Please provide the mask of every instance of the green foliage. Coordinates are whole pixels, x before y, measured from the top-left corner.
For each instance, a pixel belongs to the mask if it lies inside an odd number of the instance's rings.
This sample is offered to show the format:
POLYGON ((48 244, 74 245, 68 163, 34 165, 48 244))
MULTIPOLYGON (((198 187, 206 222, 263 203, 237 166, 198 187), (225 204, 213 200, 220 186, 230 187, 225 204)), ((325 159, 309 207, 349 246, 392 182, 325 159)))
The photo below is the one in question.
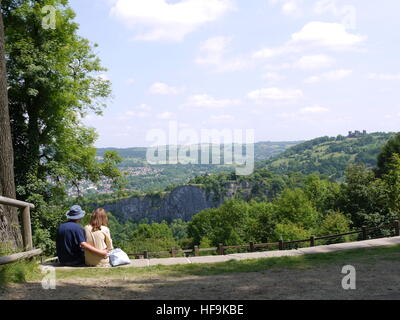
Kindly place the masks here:
POLYGON ((199 245, 199 248, 211 248, 212 246, 213 245, 211 240, 207 237, 202 237, 199 245))
POLYGON ((315 208, 312 203, 308 198, 304 191, 297 189, 292 190, 286 189, 278 199, 274 202, 276 214, 278 220, 286 223, 293 223, 304 228, 311 229, 317 225, 320 215, 315 208))
POLYGON ((268 202, 258 202, 252 201, 249 205, 249 215, 254 218, 251 221, 252 225, 248 227, 252 230, 251 233, 255 242, 267 243, 271 240, 271 236, 274 232, 277 222, 277 217, 274 205, 268 202))
POLYGON ((377 165, 377 173, 380 177, 389 172, 394 154, 400 154, 400 133, 398 133, 389 140, 383 147, 380 152, 378 156, 377 165))
POLYGON ((225 202, 222 206, 216 209, 211 209, 205 210, 194 216, 192 221, 189 224, 189 236, 193 238, 195 243, 200 243, 205 237, 211 240, 211 243, 215 246, 221 243, 228 245, 235 245, 254 240, 252 232, 251 226, 255 224, 255 219, 250 215, 249 204, 240 200, 230 200, 225 202))
POLYGON ((318 212, 323 213, 330 209, 334 207, 337 198, 340 192, 340 186, 338 183, 332 182, 317 175, 311 175, 307 177, 304 188, 304 192, 316 208, 318 212))
POLYGON ((173 236, 176 240, 182 240, 188 238, 188 223, 180 219, 176 220, 175 220, 170 224, 170 228, 172 232, 173 236))
POLYGON ((294 239, 296 232, 298 236, 309 235, 311 230, 315 227, 319 216, 312 204, 301 190, 290 190, 288 189, 277 199, 271 203, 263 202, 246 202, 242 200, 231 200, 227 201, 219 208, 205 210, 194 216, 192 220, 189 224, 189 235, 193 238, 195 243, 200 243, 206 239, 210 241, 213 246, 217 246, 220 242, 226 245, 234 245, 247 244, 252 241, 255 242, 266 242, 272 239, 280 239, 277 235, 288 236, 294 239), (287 234, 283 232, 285 228, 287 225, 287 234))
POLYGON ((339 197, 337 206, 340 211, 350 215, 353 228, 360 229, 363 225, 371 227, 378 227, 385 223, 389 223, 394 217, 388 209, 389 197, 385 184, 381 179, 376 179, 373 170, 367 170, 362 166, 351 166, 346 172, 346 178, 345 183, 341 185, 341 192, 339 197))
POLYGON ((64 206, 58 204, 63 198, 62 191, 57 192, 57 188, 54 188, 46 182, 39 180, 32 176, 30 176, 28 182, 25 186, 19 186, 18 191, 27 201, 35 204, 35 208, 31 212, 31 217, 33 240, 35 247, 41 248, 45 253, 50 256, 55 254, 55 237, 59 225, 66 220, 65 216, 68 206, 67 202, 64 206), (51 193, 54 197, 49 199, 48 197, 51 193))
POLYGON ((172 231, 166 223, 155 223, 151 224, 141 224, 133 231, 129 237, 128 241, 124 243, 124 249, 130 253, 139 253, 145 251, 154 252, 171 250, 169 249, 174 248, 178 248, 179 246, 177 242, 173 236, 172 231))
POLYGON ((322 137, 305 142, 292 147, 277 156, 266 162, 266 167, 276 173, 300 172, 304 174, 322 174, 336 180, 342 181, 346 167, 350 165, 359 164, 364 164, 371 168, 377 165, 377 156, 383 146, 394 133, 373 133, 364 136, 352 137, 351 138, 342 136, 334 137, 322 137))
MULTIPOLYGON (((333 211, 327 214, 322 221, 318 229, 317 235, 322 236, 340 234, 349 232, 350 228, 351 220, 342 213, 333 211)), ((325 244, 328 244, 340 242, 346 242, 350 240, 350 235, 324 241, 325 244)))
POLYGON ((93 51, 89 41, 77 35, 78 25, 72 21, 76 15, 68 6, 66 1, 57 0, 35 1, 21 0, 15 8, 11 5, 16 1, 8 0, 2 2, 5 24, 9 92, 10 110, 15 156, 17 185, 25 186, 28 174, 32 174, 39 179, 46 179, 50 176, 60 183, 74 183, 81 179, 91 178, 96 165, 93 144, 96 137, 94 130, 83 126, 80 118, 91 111, 101 113, 106 98, 110 96, 110 82, 99 77, 99 73, 106 71, 93 51), (57 10, 56 29, 45 29, 41 26, 43 15, 40 11, 44 5, 53 5, 57 10))
POLYGON ((37 1, 21 0, 5 0, 0 3, 5 24, 7 72, 10 114, 15 158, 15 174, 18 198, 36 204, 32 216, 33 237, 35 246, 42 248, 48 254, 54 254, 54 241, 57 228, 64 218, 64 214, 68 206, 66 196, 67 186, 74 186, 79 194, 82 181, 96 182, 103 178, 110 179, 118 191, 123 185, 122 175, 116 167, 122 159, 114 152, 105 153, 103 162, 97 162, 94 145, 97 135, 94 129, 85 127, 81 121, 90 111, 100 115, 105 106, 105 102, 111 95, 111 83, 99 76, 107 70, 102 67, 99 59, 94 52, 94 45, 78 35, 78 24, 73 21, 75 14, 69 6, 67 0, 41 0, 37 1), (56 29, 46 29, 42 27, 42 9, 46 4, 56 7, 56 29))
POLYGON ((394 153, 390 161, 386 166, 387 170, 387 173, 383 175, 382 179, 386 187, 386 191, 388 195, 388 210, 397 214, 400 218, 400 154, 394 153))
MULTIPOLYGON (((311 230, 307 230, 303 228, 303 227, 293 223, 289 223, 281 224, 283 223, 278 223, 275 229, 272 238, 272 242, 276 242, 280 240, 288 241, 301 240, 309 239, 312 234, 311 235, 311 230)), ((309 244, 307 243, 301 243, 296 246, 302 247, 305 246, 309 246, 309 244)))

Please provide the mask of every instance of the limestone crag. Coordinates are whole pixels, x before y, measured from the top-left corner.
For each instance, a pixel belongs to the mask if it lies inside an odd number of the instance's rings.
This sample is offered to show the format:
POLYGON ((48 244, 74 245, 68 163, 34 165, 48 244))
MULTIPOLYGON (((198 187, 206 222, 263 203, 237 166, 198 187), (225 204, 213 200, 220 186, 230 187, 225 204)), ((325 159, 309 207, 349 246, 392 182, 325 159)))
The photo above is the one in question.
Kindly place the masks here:
POLYGON ((130 220, 137 221, 142 219, 146 219, 150 222, 160 222, 164 220, 169 221, 176 219, 181 219, 188 222, 197 213, 205 209, 219 207, 222 203, 224 199, 217 199, 212 192, 207 192, 199 186, 189 185, 185 185, 176 188, 164 196, 156 195, 147 195, 143 197, 133 197, 116 201, 112 203, 108 203, 103 206, 106 210, 111 212, 121 221, 125 221, 130 220))

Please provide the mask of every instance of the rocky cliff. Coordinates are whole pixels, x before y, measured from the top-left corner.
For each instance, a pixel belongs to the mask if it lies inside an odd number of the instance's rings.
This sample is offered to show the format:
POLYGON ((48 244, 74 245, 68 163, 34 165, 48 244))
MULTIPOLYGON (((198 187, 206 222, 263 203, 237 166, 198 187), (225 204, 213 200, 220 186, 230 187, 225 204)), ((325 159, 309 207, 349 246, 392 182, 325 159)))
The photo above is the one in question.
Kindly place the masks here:
POLYGON ((188 222, 196 214, 205 209, 219 207, 222 203, 224 199, 217 199, 212 192, 208 193, 200 186, 190 185, 184 185, 176 188, 164 196, 156 195, 149 195, 142 197, 135 197, 119 200, 112 203, 108 203, 103 206, 107 211, 111 212, 121 221, 125 221, 129 219, 136 221, 146 218, 150 222, 161 222, 162 220, 171 221, 175 219, 181 219, 188 222))

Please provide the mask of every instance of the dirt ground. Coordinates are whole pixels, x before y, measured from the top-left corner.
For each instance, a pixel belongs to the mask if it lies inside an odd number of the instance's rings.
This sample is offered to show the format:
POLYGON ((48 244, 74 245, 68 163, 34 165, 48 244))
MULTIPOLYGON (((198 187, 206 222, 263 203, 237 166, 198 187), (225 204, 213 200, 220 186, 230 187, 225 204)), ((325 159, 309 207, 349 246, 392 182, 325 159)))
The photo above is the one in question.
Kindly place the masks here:
POLYGON ((276 300, 295 299, 400 299, 400 261, 382 261, 374 264, 362 263, 353 264, 356 269, 356 290, 343 290, 341 283, 344 276, 341 272, 343 265, 325 265, 309 269, 273 269, 260 272, 236 273, 228 273, 217 275, 176 277, 166 276, 132 276, 123 278, 83 279, 64 279, 58 280, 56 290, 43 290, 40 282, 15 285, 6 289, 0 289, 0 299, 22 299, 35 300, 39 299, 60 300, 115 299, 122 300, 150 299, 171 300, 200 299, 205 300, 234 299, 272 299, 276 300))

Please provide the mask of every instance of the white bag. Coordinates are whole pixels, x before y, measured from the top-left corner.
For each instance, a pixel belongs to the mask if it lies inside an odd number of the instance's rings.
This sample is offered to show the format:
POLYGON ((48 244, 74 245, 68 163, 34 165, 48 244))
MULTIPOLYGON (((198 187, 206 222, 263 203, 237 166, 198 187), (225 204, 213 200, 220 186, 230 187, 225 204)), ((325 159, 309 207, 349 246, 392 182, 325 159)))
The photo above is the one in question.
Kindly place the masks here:
POLYGON ((110 263, 113 267, 122 265, 131 264, 131 262, 127 254, 122 250, 118 248, 113 250, 112 250, 109 255, 109 257, 110 263))

